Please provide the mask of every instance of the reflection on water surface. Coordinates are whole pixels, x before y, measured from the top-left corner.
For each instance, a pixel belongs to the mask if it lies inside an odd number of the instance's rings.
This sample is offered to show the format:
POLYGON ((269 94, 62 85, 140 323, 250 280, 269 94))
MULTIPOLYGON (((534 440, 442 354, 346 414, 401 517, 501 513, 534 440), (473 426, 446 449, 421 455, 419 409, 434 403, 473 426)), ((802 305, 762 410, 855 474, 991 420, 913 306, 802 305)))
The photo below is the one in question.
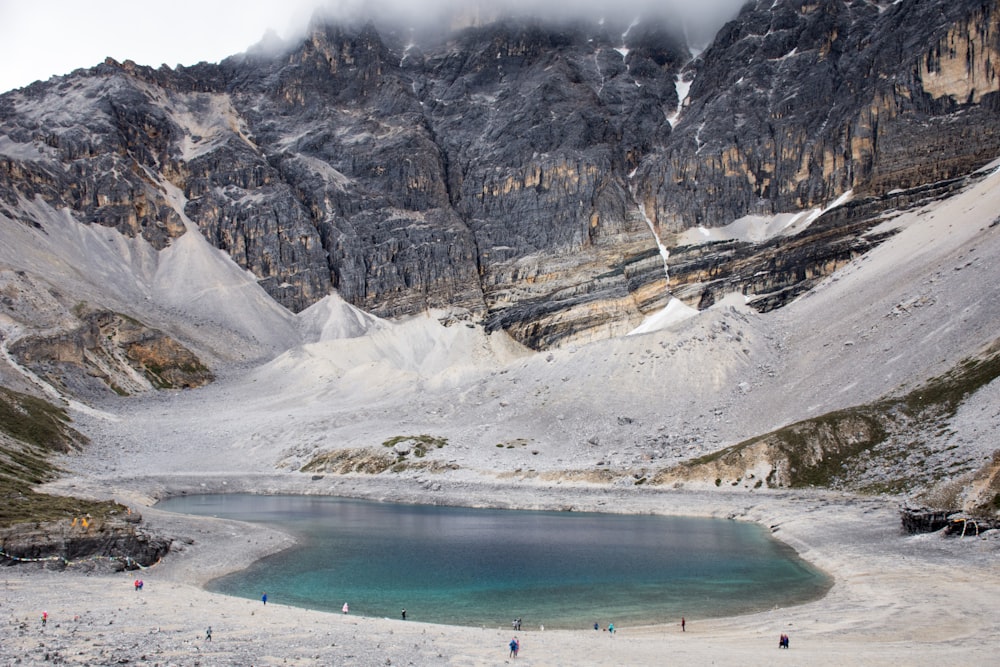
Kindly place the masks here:
POLYGON ((829 580, 759 526, 729 520, 580 513, 492 510, 382 503, 320 496, 265 496, 236 494, 175 497, 157 507, 177 512, 216 516, 275 525, 299 538, 298 547, 263 559, 248 569, 213 581, 210 590, 258 600, 266 590, 271 602, 338 612, 347 601, 353 614, 399 618, 404 607, 409 620, 464 625, 507 626, 519 616, 527 627, 572 628, 627 624, 674 623, 681 617, 727 616, 785 606, 821 597, 830 586, 829 580))

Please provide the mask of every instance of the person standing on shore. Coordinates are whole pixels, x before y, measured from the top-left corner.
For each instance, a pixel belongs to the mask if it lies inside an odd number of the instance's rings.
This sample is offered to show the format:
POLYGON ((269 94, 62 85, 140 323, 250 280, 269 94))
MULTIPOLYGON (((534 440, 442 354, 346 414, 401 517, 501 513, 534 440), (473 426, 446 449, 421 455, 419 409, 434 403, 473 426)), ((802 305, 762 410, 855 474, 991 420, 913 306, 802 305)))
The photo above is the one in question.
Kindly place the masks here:
POLYGON ((261 597, 263 605, 265 605, 266 607, 268 597, 266 592, 263 592, 261 597))
POLYGON ((406 620, 406 610, 404 609, 403 608, 401 612, 402 620, 406 620))
POLYGON ((205 640, 207 641, 211 641, 212 639, 212 627, 208 626, 206 630, 206 635, 205 640))
POLYGON ((342 607, 342 611, 345 615, 349 613, 349 607, 347 602, 345 602, 342 607))
POLYGON ((684 617, 682 615, 681 624, 682 632, 685 632, 686 625, 686 621, 684 617))

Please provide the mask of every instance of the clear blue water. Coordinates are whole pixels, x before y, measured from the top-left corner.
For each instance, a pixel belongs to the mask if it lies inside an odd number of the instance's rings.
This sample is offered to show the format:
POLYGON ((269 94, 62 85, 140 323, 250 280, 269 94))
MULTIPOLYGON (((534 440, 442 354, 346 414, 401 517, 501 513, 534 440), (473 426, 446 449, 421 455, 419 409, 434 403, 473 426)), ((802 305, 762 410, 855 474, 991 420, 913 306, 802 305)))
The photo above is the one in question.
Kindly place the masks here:
POLYGON ((678 517, 497 510, 381 503, 331 497, 303 496, 206 495, 178 497, 161 502, 159 508, 182 513, 215 516, 274 525, 295 535, 301 541, 295 548, 270 556, 241 571, 210 582, 209 590, 258 600, 266 590, 270 602, 338 612, 346 601, 355 615, 398 618, 405 607, 409 620, 461 625, 509 626, 512 618, 521 617, 525 627, 578 628, 614 622, 616 626, 677 622, 682 615, 689 619, 742 614, 820 598, 829 588, 830 580, 757 525, 733 521, 678 517))

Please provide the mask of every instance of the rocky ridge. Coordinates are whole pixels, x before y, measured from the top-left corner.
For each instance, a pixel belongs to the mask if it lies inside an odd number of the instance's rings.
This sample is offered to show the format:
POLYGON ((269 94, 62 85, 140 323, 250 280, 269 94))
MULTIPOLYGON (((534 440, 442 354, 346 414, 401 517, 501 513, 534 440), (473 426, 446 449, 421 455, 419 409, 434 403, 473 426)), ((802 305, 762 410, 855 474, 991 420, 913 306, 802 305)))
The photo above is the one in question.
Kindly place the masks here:
POLYGON ((377 315, 396 317, 442 306, 462 308, 536 349, 626 333, 675 295, 701 309, 729 290, 757 296, 761 308, 775 308, 873 242, 856 214, 830 213, 825 231, 791 241, 803 247, 775 265, 773 244, 740 240, 684 250, 676 238, 691 227, 719 228, 743 217, 823 208, 846 194, 865 200, 870 220, 898 205, 897 193, 970 173, 998 153, 997 7, 983 1, 820 3, 768 0, 749 4, 697 56, 670 22, 650 19, 628 24, 500 19, 414 42, 390 25, 313 23, 308 35, 276 54, 252 50, 215 65, 156 69, 111 61, 0 96, 0 212, 13 224, 44 225, 32 207, 41 202, 88 224, 107 225, 162 249, 185 232, 185 218, 256 279, 273 298, 296 313, 335 290, 347 301, 377 315))

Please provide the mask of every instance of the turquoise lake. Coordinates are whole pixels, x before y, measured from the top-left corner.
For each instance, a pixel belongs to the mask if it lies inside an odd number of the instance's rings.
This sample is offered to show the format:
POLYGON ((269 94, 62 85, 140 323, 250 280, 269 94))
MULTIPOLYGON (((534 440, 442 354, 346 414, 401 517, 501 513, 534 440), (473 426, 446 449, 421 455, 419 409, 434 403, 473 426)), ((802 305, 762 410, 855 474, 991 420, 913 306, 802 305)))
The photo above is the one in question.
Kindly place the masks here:
POLYGON ((513 618, 522 618, 524 628, 591 628, 596 621, 603 627, 678 622, 682 615, 690 619, 742 614, 819 599, 832 582, 758 525, 718 519, 589 513, 495 510, 383 503, 331 497, 236 495, 181 496, 158 503, 158 508, 180 513, 215 516, 274 525, 298 538, 298 546, 258 561, 247 569, 210 582, 209 590, 259 600, 266 590, 270 602, 338 612, 346 601, 353 615, 399 618, 405 608, 408 620, 470 626, 509 627, 513 618))

